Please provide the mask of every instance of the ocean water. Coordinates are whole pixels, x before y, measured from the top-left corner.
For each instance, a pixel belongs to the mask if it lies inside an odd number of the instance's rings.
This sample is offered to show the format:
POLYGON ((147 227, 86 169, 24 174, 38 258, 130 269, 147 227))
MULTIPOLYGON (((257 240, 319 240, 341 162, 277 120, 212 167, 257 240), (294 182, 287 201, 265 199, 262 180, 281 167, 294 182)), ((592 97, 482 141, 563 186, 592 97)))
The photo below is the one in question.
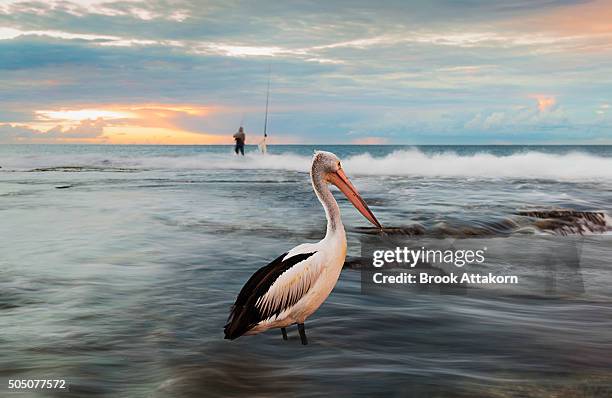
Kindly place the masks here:
MULTIPOLYGON (((235 157, 230 146, 151 146, 5 145, 0 148, 0 396, 5 396, 8 379, 67 379, 70 392, 31 391, 18 396, 199 397, 340 396, 581 397, 612 396, 612 279, 610 217, 612 209, 612 146, 271 146, 265 157, 249 146, 245 157, 235 157), (573 276, 579 275, 579 289, 557 290, 555 294, 519 291, 495 292, 474 288, 467 294, 442 294, 438 291, 395 290, 383 295, 362 294, 358 267, 347 265, 329 299, 306 323, 310 344, 302 347, 293 327, 286 342, 277 330, 232 341, 223 340, 223 326, 238 291, 253 272, 297 244, 321 239, 325 230, 325 216, 312 191, 307 173, 313 149, 330 150, 342 158, 345 170, 388 232, 412 240, 411 231, 442 237, 503 238, 517 252, 547 236, 581 240, 573 276), (603 224, 528 216, 522 211, 562 209, 601 214, 603 224)), ((349 263, 361 257, 362 242, 377 234, 346 200, 337 195, 347 233, 349 263)), ((526 273, 541 271, 537 261, 526 265, 526 273)), ((520 265, 518 259, 509 256, 506 266, 520 265)))

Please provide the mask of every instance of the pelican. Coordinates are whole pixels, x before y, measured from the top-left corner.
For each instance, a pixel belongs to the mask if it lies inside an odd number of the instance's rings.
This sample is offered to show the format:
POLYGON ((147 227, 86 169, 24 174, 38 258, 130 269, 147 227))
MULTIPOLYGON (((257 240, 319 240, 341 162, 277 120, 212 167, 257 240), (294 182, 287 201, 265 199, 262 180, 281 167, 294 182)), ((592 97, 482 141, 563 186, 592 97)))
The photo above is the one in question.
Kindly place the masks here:
POLYGON ((330 190, 329 184, 336 185, 363 216, 378 228, 383 228, 344 172, 340 160, 335 154, 318 150, 314 155, 310 172, 313 190, 325 210, 327 225, 325 237, 317 243, 307 243, 299 245, 288 251, 254 273, 242 288, 231 310, 228 321, 224 329, 226 339, 235 339, 243 335, 254 335, 273 328, 281 328, 283 340, 287 340, 286 327, 297 324, 302 344, 308 344, 304 326, 306 319, 316 311, 327 298, 336 284, 344 263, 347 247, 345 230, 341 218, 339 207, 330 190))

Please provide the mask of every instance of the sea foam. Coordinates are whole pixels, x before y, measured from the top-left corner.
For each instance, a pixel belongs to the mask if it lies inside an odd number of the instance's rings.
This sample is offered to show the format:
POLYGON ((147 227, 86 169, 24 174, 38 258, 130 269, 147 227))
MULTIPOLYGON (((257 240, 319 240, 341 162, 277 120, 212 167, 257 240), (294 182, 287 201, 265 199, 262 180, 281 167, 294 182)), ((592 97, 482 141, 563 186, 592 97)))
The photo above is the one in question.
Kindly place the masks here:
MULTIPOLYGON (((612 157, 605 157, 579 152, 572 152, 564 154, 553 154, 534 151, 530 151, 501 156, 485 152, 469 155, 461 155, 451 151, 435 154, 427 154, 417 149, 395 151, 385 156, 378 157, 365 153, 346 157, 342 159, 345 169, 349 175, 447 177, 486 178, 537 178, 563 180, 612 180, 612 157)), ((281 170, 300 172, 308 172, 312 157, 288 152, 263 155, 253 152, 243 157, 239 157, 229 153, 209 153, 175 156, 127 156, 95 154, 13 157, 3 158, 3 171, 44 169, 48 172, 54 168, 81 167, 88 171, 120 169, 174 169, 204 170, 208 169, 281 170)))

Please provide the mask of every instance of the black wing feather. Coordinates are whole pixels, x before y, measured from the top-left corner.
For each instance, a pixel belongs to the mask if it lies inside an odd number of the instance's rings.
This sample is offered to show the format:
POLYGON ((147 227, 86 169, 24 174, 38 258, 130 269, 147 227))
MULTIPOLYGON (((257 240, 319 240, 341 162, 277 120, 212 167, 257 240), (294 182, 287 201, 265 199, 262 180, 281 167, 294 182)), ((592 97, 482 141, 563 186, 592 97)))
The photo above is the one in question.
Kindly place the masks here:
POLYGON ((317 252, 298 254, 287 259, 283 260, 288 253, 284 253, 269 264, 256 271, 245 284, 241 290, 232 308, 228 321, 224 329, 226 339, 233 339, 238 338, 261 321, 281 312, 283 308, 287 308, 289 303, 283 303, 282 308, 277 308, 264 313, 259 309, 255 305, 258 299, 267 293, 270 288, 278 278, 282 274, 293 266, 305 260, 317 252))

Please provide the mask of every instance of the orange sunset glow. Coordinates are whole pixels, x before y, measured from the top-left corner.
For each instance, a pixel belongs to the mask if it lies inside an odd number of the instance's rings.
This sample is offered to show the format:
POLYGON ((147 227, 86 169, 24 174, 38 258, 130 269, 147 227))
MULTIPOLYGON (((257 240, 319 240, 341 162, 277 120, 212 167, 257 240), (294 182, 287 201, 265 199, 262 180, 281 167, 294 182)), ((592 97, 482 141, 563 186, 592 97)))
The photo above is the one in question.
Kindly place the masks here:
POLYGON ((35 111, 36 120, 28 125, 39 130, 38 141, 45 142, 49 133, 53 130, 65 132, 60 141, 68 143, 73 142, 101 143, 110 144, 172 144, 177 145, 200 144, 224 144, 231 143, 227 135, 220 135, 210 134, 203 131, 195 131, 180 127, 179 123, 188 120, 196 121, 203 120, 211 114, 223 112, 222 107, 212 107, 190 104, 171 104, 148 103, 144 104, 89 105, 81 107, 77 107, 39 110, 35 111), (93 133, 93 126, 100 129, 98 134, 92 137, 79 136, 69 132, 77 132, 85 134, 93 133))
POLYGON ((104 143, 113 144, 155 144, 178 145, 202 145, 225 144, 231 143, 227 136, 204 134, 194 133, 186 131, 174 129, 137 126, 131 126, 127 125, 119 127, 109 127, 105 129, 104 143))
POLYGON ((530 96, 533 98, 537 101, 537 105, 539 112, 544 112, 549 110, 556 105, 556 98, 553 96, 546 95, 542 95, 538 94, 539 95, 534 95, 530 96))

